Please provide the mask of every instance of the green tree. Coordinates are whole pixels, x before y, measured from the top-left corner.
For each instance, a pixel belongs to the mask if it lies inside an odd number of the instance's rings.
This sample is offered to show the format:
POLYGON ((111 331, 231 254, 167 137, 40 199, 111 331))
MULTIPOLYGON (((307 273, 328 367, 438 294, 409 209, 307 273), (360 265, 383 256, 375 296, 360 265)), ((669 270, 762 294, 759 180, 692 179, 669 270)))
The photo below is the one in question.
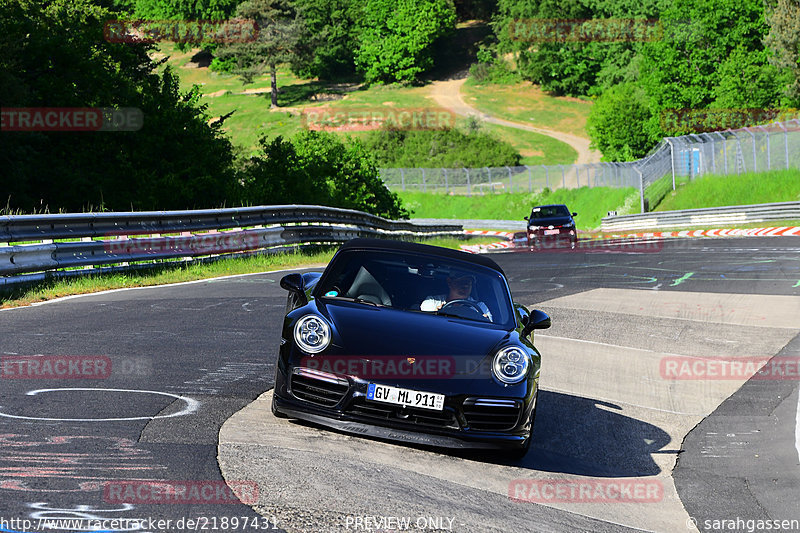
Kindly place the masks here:
POLYGON ((374 154, 380 166, 396 168, 413 167, 445 167, 452 168, 519 165, 521 156, 512 146, 480 130, 479 124, 471 124, 471 133, 465 133, 458 129, 450 128, 419 130, 382 129, 370 132, 364 139, 364 144, 370 152, 374 154))
POLYGON ((777 0, 773 8, 768 11, 768 22, 770 26, 770 30, 765 40, 766 45, 774 51, 774 55, 770 57, 771 64, 781 70, 783 74, 781 80, 784 86, 783 94, 786 99, 785 104, 789 106, 800 107, 800 0, 777 0))
POLYGON ((255 20, 259 26, 258 36, 254 41, 228 44, 219 48, 216 54, 220 61, 232 61, 235 66, 230 70, 242 79, 245 84, 252 83, 254 78, 268 72, 271 77, 271 107, 278 107, 277 69, 280 64, 289 61, 297 44, 301 30, 294 10, 287 0, 247 0, 237 6, 235 14, 239 18, 255 20))
POLYGON ((279 136, 270 141, 264 137, 260 140, 262 153, 250 159, 243 170, 247 177, 244 186, 248 201, 258 204, 278 204, 289 203, 314 204, 355 209, 390 218, 408 218, 408 214, 403 208, 397 195, 388 190, 380 178, 374 159, 357 140, 342 141, 333 133, 306 130, 287 140, 279 136))
POLYGON ((642 128, 651 118, 647 97, 642 89, 631 82, 612 87, 599 97, 592 109, 587 121, 587 129, 592 140, 592 147, 599 150, 603 155, 603 161, 629 161, 643 157, 659 141, 659 137, 642 128))
POLYGON ((400 82, 407 83, 416 81, 420 75, 433 67, 432 47, 435 41, 455 28, 456 12, 451 0, 367 0, 363 8, 363 16, 359 33, 360 44, 356 57, 356 64, 368 83, 381 82, 400 82))
POLYGON ((517 0, 500 0, 492 25, 498 38, 498 54, 512 53, 516 55, 519 74, 553 94, 577 96, 589 95, 596 96, 615 84, 637 80, 638 74, 638 63, 635 59, 643 43, 657 36, 657 27, 646 20, 656 18, 667 0, 646 0, 633 4, 625 0, 578 0, 529 2, 517 0))
POLYGON ((766 22, 762 0, 676 0, 661 16, 664 27, 664 39, 646 43, 642 50, 641 83, 647 94, 653 115, 648 126, 650 130, 669 135, 687 133, 683 130, 663 130, 660 124, 662 115, 672 110, 703 109, 718 105, 741 107, 768 107, 774 104, 779 92, 775 79, 774 70, 768 65, 763 40, 769 29, 766 22))
POLYGON ((292 71, 303 77, 331 80, 354 76, 355 72, 355 43, 358 37, 357 27, 361 12, 361 3, 356 0, 295 0, 294 4, 298 17, 302 21, 295 54, 291 58, 292 71))
POLYGON ((185 19, 190 20, 222 20, 231 16, 240 0, 121 0, 129 3, 133 3, 135 16, 143 19, 152 20, 185 19))
POLYGON ((105 42, 102 25, 115 15, 88 0, 56 0, 46 3, 35 0, 0 0, 0 100, 5 107, 135 107, 144 113, 143 129, 130 132, 0 132, 0 189, 11 207, 28 211, 45 208, 73 210, 103 206, 113 210, 213 207, 225 204, 235 187, 231 143, 223 136, 219 125, 208 126, 208 118, 196 92, 180 93, 177 77, 167 70, 159 75, 158 66, 148 57, 149 46, 105 42))

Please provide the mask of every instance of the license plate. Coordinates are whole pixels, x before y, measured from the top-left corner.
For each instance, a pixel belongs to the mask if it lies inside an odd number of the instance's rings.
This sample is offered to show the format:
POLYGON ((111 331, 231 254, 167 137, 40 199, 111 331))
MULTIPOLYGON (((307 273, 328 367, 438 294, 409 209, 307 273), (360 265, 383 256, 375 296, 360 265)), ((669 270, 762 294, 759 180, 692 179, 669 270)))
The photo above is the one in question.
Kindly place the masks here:
POLYGON ((368 387, 366 399, 379 402, 440 411, 443 410, 443 405, 445 396, 443 394, 431 393, 370 383, 368 387))
POLYGON ((549 230, 545 230, 544 233, 546 235, 552 235, 559 234, 559 231, 561 230, 555 229, 547 229, 549 230))

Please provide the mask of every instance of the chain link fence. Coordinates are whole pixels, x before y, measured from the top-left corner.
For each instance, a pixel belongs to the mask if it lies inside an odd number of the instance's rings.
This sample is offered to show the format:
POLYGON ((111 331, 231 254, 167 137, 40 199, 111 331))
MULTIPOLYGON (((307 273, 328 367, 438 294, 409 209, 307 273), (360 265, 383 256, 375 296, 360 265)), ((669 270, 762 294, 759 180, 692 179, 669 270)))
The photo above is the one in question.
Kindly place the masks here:
POLYGON ((641 211, 645 212, 678 185, 707 174, 730 175, 779 169, 800 168, 800 118, 758 126, 665 138, 642 159, 630 162, 606 162, 578 165, 552 165, 467 168, 381 168, 381 178, 391 190, 431 192, 464 195, 523 192, 538 192, 544 189, 591 187, 604 186, 618 188, 633 187, 639 190, 641 211))

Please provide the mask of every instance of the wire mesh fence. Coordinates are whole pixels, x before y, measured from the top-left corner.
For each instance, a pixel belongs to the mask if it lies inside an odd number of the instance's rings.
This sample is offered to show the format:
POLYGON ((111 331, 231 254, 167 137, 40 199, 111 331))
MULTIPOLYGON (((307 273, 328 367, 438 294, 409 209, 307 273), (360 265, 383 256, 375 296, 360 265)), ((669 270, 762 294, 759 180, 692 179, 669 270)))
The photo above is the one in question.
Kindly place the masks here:
POLYGON ((737 175, 747 172, 759 172, 779 169, 800 168, 800 119, 730 130, 700 133, 665 138, 644 158, 630 162, 606 162, 577 165, 537 165, 472 168, 381 168, 381 178, 391 190, 431 192, 468 195, 519 192, 538 192, 544 189, 591 187, 603 186, 616 188, 633 187, 639 190, 641 211, 645 212, 678 184, 689 181, 703 175, 737 175))

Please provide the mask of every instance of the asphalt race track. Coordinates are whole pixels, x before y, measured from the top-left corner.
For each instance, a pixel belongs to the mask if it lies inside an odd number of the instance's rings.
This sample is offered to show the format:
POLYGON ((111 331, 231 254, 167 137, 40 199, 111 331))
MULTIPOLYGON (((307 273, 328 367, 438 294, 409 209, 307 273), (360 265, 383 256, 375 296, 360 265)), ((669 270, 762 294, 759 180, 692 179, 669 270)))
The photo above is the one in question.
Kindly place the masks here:
POLYGON ((752 520, 799 520, 798 377, 787 362, 779 373, 719 375, 718 358, 739 358, 767 365, 800 359, 800 237, 669 240, 642 247, 603 245, 588 251, 509 251, 492 255, 507 272, 516 301, 551 314, 554 327, 535 336, 544 364, 533 448, 523 460, 513 461, 475 453, 450 453, 356 437, 272 417, 268 403, 286 295, 277 282, 284 273, 268 273, 154 288, 115 291, 0 312, 0 354, 4 365, 0 385, 0 531, 87 531, 100 524, 102 531, 384 531, 410 529, 456 531, 737 531, 721 521, 752 520), (547 490, 584 483, 603 490, 589 494, 547 490), (56 377, 51 370, 58 360, 73 362, 74 375, 56 377), (621 503, 610 489, 634 492, 632 500, 621 503), (160 491, 153 487, 182 487, 184 492, 160 491), (223 475, 239 498, 224 490, 223 475))

